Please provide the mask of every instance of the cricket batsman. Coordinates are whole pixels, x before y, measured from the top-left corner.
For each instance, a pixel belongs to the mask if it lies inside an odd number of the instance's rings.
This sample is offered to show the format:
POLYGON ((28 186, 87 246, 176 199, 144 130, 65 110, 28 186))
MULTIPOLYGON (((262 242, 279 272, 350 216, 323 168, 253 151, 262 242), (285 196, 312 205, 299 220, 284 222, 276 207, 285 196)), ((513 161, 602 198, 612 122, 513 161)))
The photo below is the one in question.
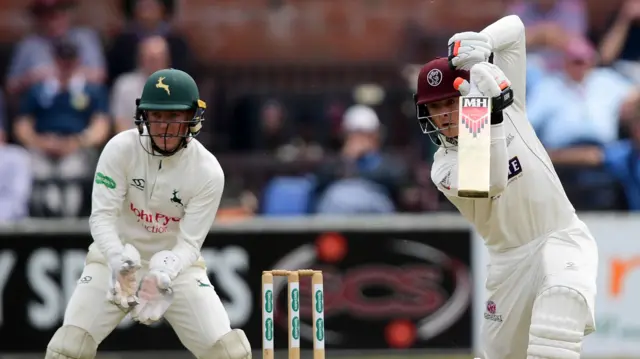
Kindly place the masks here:
POLYGON ((486 243, 490 258, 486 287, 488 294, 482 332, 484 359, 576 359, 580 357, 582 338, 595 330, 594 311, 598 257, 596 242, 583 222, 577 217, 548 156, 527 119, 525 102, 526 68, 525 27, 518 16, 506 16, 479 32, 465 32, 454 35, 449 41, 449 57, 430 61, 420 70, 415 98, 418 119, 423 130, 441 148, 435 153, 431 176, 436 186, 475 227, 486 243), (459 99, 461 95, 492 97, 491 132, 490 189, 490 198, 462 198, 457 196, 458 171, 457 134, 459 99))
POLYGON ((99 345, 129 312, 135 321, 148 325, 165 318, 175 331, 182 344, 198 359, 240 359, 251 358, 250 346, 244 331, 230 328, 230 320, 220 299, 209 281, 200 251, 217 212, 224 186, 224 173, 216 158, 195 138, 201 130, 206 104, 199 97, 199 90, 193 78, 185 72, 173 69, 164 69, 154 73, 147 80, 137 106, 135 121, 137 128, 120 133, 109 141, 99 159, 93 189, 90 228, 94 242, 90 245, 82 276, 66 308, 63 324, 54 334, 48 345, 45 359, 94 359, 99 345))

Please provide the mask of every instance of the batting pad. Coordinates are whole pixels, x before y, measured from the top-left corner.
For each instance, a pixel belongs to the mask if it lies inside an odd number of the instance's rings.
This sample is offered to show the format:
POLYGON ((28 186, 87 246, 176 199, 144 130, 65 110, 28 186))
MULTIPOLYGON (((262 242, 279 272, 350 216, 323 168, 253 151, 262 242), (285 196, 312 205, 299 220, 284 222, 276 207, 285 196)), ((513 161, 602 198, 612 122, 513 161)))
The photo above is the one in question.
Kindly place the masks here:
POLYGON ((245 334, 241 329, 234 329, 220 338, 214 345, 210 351, 199 359, 252 359, 251 347, 245 334))
POLYGON ((527 359, 579 359, 582 341, 587 320, 590 314, 588 306, 583 296, 578 292, 567 287, 558 286, 547 289, 536 298, 533 308, 529 336, 529 344, 527 352, 527 359))
POLYGON ((65 325, 57 330, 49 343, 46 353, 45 359, 94 359, 97 351, 97 344, 89 333, 82 329, 75 326, 65 325))

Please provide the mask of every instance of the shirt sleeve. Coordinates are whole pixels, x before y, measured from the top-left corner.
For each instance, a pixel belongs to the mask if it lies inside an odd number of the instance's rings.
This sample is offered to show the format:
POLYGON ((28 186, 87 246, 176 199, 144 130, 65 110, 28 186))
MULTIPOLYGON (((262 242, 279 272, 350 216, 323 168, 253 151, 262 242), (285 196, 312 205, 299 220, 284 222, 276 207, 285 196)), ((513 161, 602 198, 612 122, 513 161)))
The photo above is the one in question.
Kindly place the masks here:
POLYGON ((514 106, 523 111, 525 110, 526 88, 526 48, 525 27, 520 18, 516 15, 510 15, 502 18, 485 28, 480 32, 490 37, 494 56, 493 63, 500 68, 511 82, 511 86, 514 92, 514 106))
MULTIPOLYGON (((503 124, 492 125, 491 132, 491 138, 490 185, 489 195, 493 197, 503 192, 507 185, 508 177, 508 156, 506 142, 506 138, 503 124)), ((438 189, 447 196, 458 197, 458 163, 457 152, 453 152, 447 155, 441 152, 436 157, 432 171, 432 180, 438 189)))
POLYGON ((613 108, 619 111, 620 107, 627 99, 630 94, 637 89, 631 81, 612 69, 608 68, 601 68, 596 70, 597 75, 602 84, 602 88, 606 88, 610 98, 614 99, 612 104, 613 108))
POLYGON ((191 200, 186 204, 183 218, 180 222, 178 238, 176 246, 172 250, 181 261, 182 270, 188 268, 197 260, 200 255, 200 251, 205 239, 209 232, 214 221, 221 199, 224 187, 224 172, 216 160, 216 165, 210 178, 191 200))
POLYGON ((127 133, 122 133, 111 139, 106 145, 100 156, 97 166, 93 185, 92 198, 92 209, 89 221, 91 234, 98 247, 108 259, 121 253, 123 245, 118 233, 116 225, 127 192, 126 179, 126 173, 130 164, 131 157, 126 154, 131 153, 128 148, 127 133))

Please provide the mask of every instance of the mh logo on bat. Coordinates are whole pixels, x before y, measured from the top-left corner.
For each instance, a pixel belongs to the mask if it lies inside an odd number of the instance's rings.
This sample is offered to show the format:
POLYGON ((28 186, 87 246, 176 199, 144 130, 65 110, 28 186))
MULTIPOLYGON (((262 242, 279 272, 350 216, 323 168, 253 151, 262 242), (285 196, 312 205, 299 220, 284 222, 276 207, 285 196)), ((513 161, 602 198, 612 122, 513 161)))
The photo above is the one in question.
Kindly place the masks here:
POLYGON ((467 97, 463 98, 463 107, 479 107, 488 108, 489 104, 488 98, 480 97, 467 97))
POLYGON ((488 126, 490 122, 490 105, 489 98, 483 97, 463 97, 460 111, 460 116, 461 124, 472 134, 474 138, 477 137, 485 126, 488 126))

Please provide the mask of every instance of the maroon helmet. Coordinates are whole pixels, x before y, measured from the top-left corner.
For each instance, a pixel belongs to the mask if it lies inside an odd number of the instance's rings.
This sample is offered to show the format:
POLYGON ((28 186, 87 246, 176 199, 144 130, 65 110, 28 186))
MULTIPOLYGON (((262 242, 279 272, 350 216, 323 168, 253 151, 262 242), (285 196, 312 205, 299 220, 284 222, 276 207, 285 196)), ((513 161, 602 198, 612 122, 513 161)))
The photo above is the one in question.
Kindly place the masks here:
MULTIPOLYGON (((418 121, 424 134, 428 134, 432 141, 438 146, 442 145, 442 141, 440 137, 444 137, 438 128, 432 120, 426 104, 461 96, 460 92, 454 87, 454 83, 458 77, 469 82, 469 72, 464 70, 456 70, 449 67, 447 58, 436 58, 423 66, 420 71, 417 81, 417 92, 414 96, 418 121)), ((448 142, 455 143, 452 139, 447 139, 448 142)))

